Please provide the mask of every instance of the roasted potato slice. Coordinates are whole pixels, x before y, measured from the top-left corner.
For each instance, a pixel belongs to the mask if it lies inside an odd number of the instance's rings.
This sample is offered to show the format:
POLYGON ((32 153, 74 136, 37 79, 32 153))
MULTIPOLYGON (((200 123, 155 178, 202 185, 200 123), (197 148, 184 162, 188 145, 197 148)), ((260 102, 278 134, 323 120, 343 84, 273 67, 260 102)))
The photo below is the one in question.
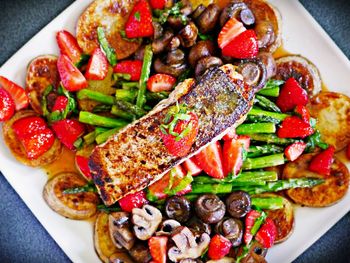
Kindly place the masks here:
POLYGON ((66 194, 62 192, 66 189, 77 187, 85 185, 88 182, 76 173, 65 172, 59 174, 55 176, 47 182, 45 186, 43 191, 43 195, 44 199, 51 209, 63 216, 72 219, 86 219, 94 215, 97 211, 98 195, 92 192, 86 192, 74 194, 66 194))
POLYGON ((38 167, 46 165, 51 163, 57 159, 61 155, 62 151, 62 145, 60 141, 56 138, 51 148, 37 159, 28 159, 24 148, 21 143, 19 143, 16 135, 12 127, 13 123, 18 120, 22 118, 33 116, 38 116, 35 112, 31 110, 24 110, 16 113, 11 119, 4 123, 2 131, 3 133, 4 140, 6 144, 16 159, 20 162, 26 165, 34 167, 38 167))
POLYGON ((322 92, 316 96, 309 102, 308 107, 311 116, 317 119, 316 128, 320 131, 322 140, 327 143, 334 146, 337 151, 341 150, 347 146, 350 142, 350 98, 342 94, 334 92, 322 92))
POLYGON ((79 18, 76 31, 77 40, 79 45, 86 54, 91 54, 95 48, 99 46, 97 38, 97 27, 103 26, 107 39, 111 46, 115 49, 118 59, 122 59, 128 57, 136 51, 140 45, 140 42, 133 42, 125 40, 120 36, 120 31, 124 30, 127 19, 135 3, 133 0, 111 0, 107 1, 103 0, 95 0, 86 9, 79 18))
POLYGON ((109 229, 109 217, 108 213, 100 212, 97 217, 95 222, 94 229, 94 244, 95 250, 97 253, 100 259, 104 262, 109 262, 109 259, 113 254, 123 252, 123 250, 116 248, 110 236, 109 229))
POLYGON ((283 199, 283 207, 282 209, 272 210, 266 210, 267 216, 273 220, 277 228, 277 233, 275 241, 275 243, 280 243, 284 241, 289 238, 289 237, 292 233, 294 228, 295 219, 294 218, 294 208, 292 203, 286 198, 280 195, 275 194, 271 193, 265 193, 257 196, 260 197, 282 197, 283 199))
POLYGON ((115 253, 109 257, 109 262, 112 263, 121 263, 119 262, 128 263, 134 263, 134 262, 127 253, 123 252, 119 252, 115 253))
POLYGON ((53 55, 43 55, 35 58, 29 63, 27 70, 26 81, 26 85, 25 89, 30 101, 31 106, 36 113, 42 114, 41 104, 42 96, 46 88, 50 85, 57 87, 59 83, 60 79, 59 74, 57 70, 57 57, 53 55))
POLYGON ((275 78, 282 80, 286 80, 292 77, 298 81, 302 88, 306 90, 309 96, 312 97, 318 94, 321 90, 322 84, 319 72, 315 65, 302 56, 294 55, 282 57, 276 60, 277 70, 275 78))
POLYGON ((308 177, 315 178, 321 178, 325 180, 324 183, 311 188, 302 188, 290 189, 286 191, 287 195, 296 203, 302 205, 313 207, 323 207, 331 205, 340 200, 347 192, 349 185, 349 172, 346 166, 336 158, 335 159, 331 167, 331 172, 329 176, 326 176, 315 173, 308 170, 309 164, 315 154, 305 154, 297 159, 296 161, 288 163, 285 167, 283 174, 283 179, 308 177))

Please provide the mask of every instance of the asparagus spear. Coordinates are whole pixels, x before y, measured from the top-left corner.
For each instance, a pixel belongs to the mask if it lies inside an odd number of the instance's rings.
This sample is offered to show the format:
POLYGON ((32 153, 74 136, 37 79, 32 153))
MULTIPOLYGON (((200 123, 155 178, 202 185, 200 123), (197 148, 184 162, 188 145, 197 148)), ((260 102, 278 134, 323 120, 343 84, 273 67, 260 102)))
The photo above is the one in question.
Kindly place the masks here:
POLYGON ((257 171, 241 172, 238 176, 234 177, 233 176, 229 176, 223 179, 217 179, 207 176, 198 176, 194 177, 194 182, 198 184, 213 184, 217 183, 221 184, 230 183, 242 183, 242 182, 246 183, 251 182, 253 183, 269 181, 273 181, 277 180, 277 173, 274 171, 265 171, 261 170, 263 171, 257 171))
POLYGON ((245 170, 257 169, 262 168, 280 165, 283 164, 284 164, 284 154, 282 153, 278 153, 280 154, 276 154, 265 156, 253 158, 248 158, 243 162, 243 166, 242 169, 245 170))
POLYGON ((122 88, 127 90, 130 89, 134 88, 138 88, 139 84, 138 82, 121 82, 122 88))
POLYGON ((117 100, 121 100, 129 102, 133 102, 136 99, 137 95, 137 90, 133 89, 117 89, 116 91, 116 95, 115 95, 117 100))
POLYGON ((270 110, 276 112, 281 113, 281 111, 277 105, 273 102, 267 98, 263 96, 259 95, 256 95, 255 98, 255 102, 263 108, 267 110, 270 110))
POLYGON ((99 41, 101 48, 106 55, 108 61, 110 65, 114 67, 117 63, 117 57, 115 51, 109 44, 105 35, 105 33, 102 27, 98 27, 97 30, 98 41, 99 41))
POLYGON ((275 87, 271 88, 266 88, 259 91, 258 94, 266 96, 274 97, 278 97, 279 96, 280 88, 278 87, 275 87))
POLYGON ((278 124, 282 121, 280 120, 269 116, 259 115, 247 115, 246 122, 254 123, 271 122, 277 124, 278 124))
POLYGON ((282 209, 283 207, 283 198, 281 197, 252 197, 251 200, 251 204, 256 207, 260 209, 264 209, 273 210, 282 209))
POLYGON ((248 136, 254 141, 259 141, 263 142, 276 144, 281 145, 288 145, 293 143, 297 141, 298 140, 286 138, 279 138, 277 135, 273 134, 249 134, 248 136))
POLYGON ((140 108, 143 108, 144 105, 146 100, 145 96, 146 90, 146 83, 149 78, 150 74, 151 67, 153 54, 151 45, 147 45, 145 48, 144 54, 144 58, 139 83, 139 91, 137 97, 136 105, 140 108))
POLYGON ((89 99, 108 105, 113 105, 115 100, 116 99, 112 96, 104 94, 100 92, 87 89, 82 89, 77 92, 77 94, 76 94, 78 99, 89 99))
POLYGON ((236 128, 236 134, 241 135, 245 134, 258 133, 274 133, 276 132, 276 128, 274 123, 252 123, 250 124, 242 124, 236 128))
POLYGON ((126 101, 120 100, 116 100, 115 103, 116 107, 128 113, 135 115, 136 117, 140 117, 146 114, 146 111, 141 108, 138 106, 126 101))
POLYGON ((256 107, 254 107, 249 111, 248 115, 258 116, 262 116, 271 117, 278 120, 282 121, 287 117, 291 115, 275 112, 266 111, 256 107))
POLYGON ((93 131, 89 133, 84 136, 83 139, 86 145, 92 144, 95 140, 96 135, 95 131, 93 131))
POLYGON ((254 146, 250 146, 247 155, 248 158, 257 157, 269 154, 282 153, 284 150, 284 148, 280 146, 272 144, 265 144, 267 145, 254 146))
POLYGON ((120 129, 121 128, 116 128, 109 130, 102 133, 96 136, 95 140, 97 144, 99 144, 103 143, 111 136, 117 133, 120 129))
POLYGON ((115 105, 113 105, 111 111, 112 114, 118 117, 128 120, 132 121, 136 119, 136 116, 135 115, 128 112, 126 112, 120 109, 115 105))
POLYGON ((98 126, 110 128, 120 128, 125 126, 129 123, 123 120, 106 117, 98 115, 88 112, 84 111, 80 111, 79 116, 79 120, 80 122, 96 126, 98 126))

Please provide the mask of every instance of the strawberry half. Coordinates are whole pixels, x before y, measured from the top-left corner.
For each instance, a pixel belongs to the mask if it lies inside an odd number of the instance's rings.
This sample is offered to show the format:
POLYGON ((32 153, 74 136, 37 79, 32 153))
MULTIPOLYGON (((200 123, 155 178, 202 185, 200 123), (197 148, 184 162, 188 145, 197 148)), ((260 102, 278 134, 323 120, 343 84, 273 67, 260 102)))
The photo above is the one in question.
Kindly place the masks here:
POLYGON ((281 138, 304 138, 313 134, 315 130, 311 127, 310 123, 307 123, 295 116, 291 116, 284 119, 280 127, 277 132, 278 137, 281 138))
POLYGON ((172 90, 174 86, 176 83, 176 78, 175 78, 172 76, 167 74, 163 74, 159 73, 152 76, 151 76, 147 82, 147 87, 149 91, 153 92, 157 92, 168 91, 172 90))
POLYGON ((15 110, 15 105, 14 101, 11 96, 9 92, 2 88, 0 88, 0 121, 6 121, 10 119, 14 114, 15 110))
POLYGON ((126 60, 124 61, 118 62, 118 64, 113 68, 114 73, 120 73, 129 74, 131 78, 130 77, 130 81, 138 81, 140 78, 142 67, 142 61, 138 60, 126 60))
POLYGON ((149 37, 153 36, 154 32, 154 30, 152 22, 152 15, 149 4, 146 0, 140 0, 140 1, 136 3, 127 21, 125 28, 125 30, 127 38, 149 37))
POLYGON ((208 254, 209 258, 214 260, 218 260, 222 258, 228 254, 232 246, 232 244, 230 240, 219 234, 215 234, 210 241, 208 249, 208 254))
POLYGON ((93 52, 89 60, 85 74, 85 77, 90 80, 101 80, 105 79, 108 73, 108 61, 106 56, 102 51, 101 49, 97 47, 93 52))
POLYGON ((245 228, 244 235, 243 240, 244 238, 244 242, 247 246, 252 241, 253 237, 253 235, 251 231, 254 225, 256 220, 261 216, 261 213, 255 210, 250 210, 246 216, 245 219, 245 228))
POLYGON ((225 176, 223 169, 223 162, 222 151, 221 146, 219 141, 216 142, 212 143, 211 143, 194 157, 195 163, 206 173, 210 176, 214 178, 221 179, 223 179, 225 176))
POLYGON ((152 258, 155 263, 166 263, 167 261, 167 249, 168 237, 164 236, 153 236, 148 240, 148 244, 152 258))
POLYGON ((331 166, 334 160, 334 155, 335 149, 333 146, 329 146, 328 148, 320 153, 313 157, 309 165, 309 170, 319 174, 329 176, 331 170, 331 166))
POLYGON ((276 101, 276 103, 281 110, 283 112, 290 111, 294 109, 297 105, 305 106, 307 104, 308 100, 308 96, 306 90, 304 90, 294 78, 289 78, 285 83, 281 89, 279 96, 276 101))
POLYGON ((296 142, 286 147, 284 151, 286 157, 289 161, 293 161, 297 159, 304 151, 307 145, 303 142, 296 142))
POLYGON ((255 58, 257 55, 259 50, 257 41, 257 37, 254 30, 246 30, 231 40, 227 45, 223 47, 222 52, 223 55, 239 59, 246 59, 255 58))
POLYGON ((89 159, 87 157, 79 155, 75 155, 75 163, 78 170, 87 180, 92 180, 92 175, 89 167, 88 164, 89 159))
POLYGON ((235 127, 230 127, 232 128, 229 128, 227 132, 222 138, 223 141, 224 139, 224 141, 233 139, 237 138, 236 130, 235 127))
POLYGON ((7 91, 11 96, 15 104, 15 107, 17 111, 27 107, 29 104, 29 99, 24 89, 15 83, 6 78, 2 76, 0 76, 0 87, 1 87, 7 91))
POLYGON ((57 62, 57 68, 63 85, 66 90, 71 91, 77 91, 81 89, 85 88, 88 86, 88 82, 86 80, 84 76, 79 70, 66 55, 60 55, 57 62))
POLYGON ((195 161, 191 158, 189 159, 188 159, 180 165, 186 170, 186 171, 191 173, 192 176, 196 176, 202 172, 202 169, 200 167, 196 165, 195 161))
POLYGON ((256 240, 265 248, 269 248, 273 245, 277 235, 277 229, 272 219, 268 218, 267 217, 264 223, 260 228, 255 237, 256 240))
POLYGON ((228 174, 233 173, 233 175, 237 175, 239 172, 243 164, 243 151, 248 151, 250 142, 250 138, 247 136, 238 136, 238 138, 224 141, 223 154, 223 165, 225 178, 228 174))
POLYGON ((166 2, 168 0, 150 0, 150 4, 153 10, 154 9, 163 9, 165 8, 166 2))
POLYGON ((126 212, 132 212, 132 209, 135 208, 140 208, 145 204, 148 202, 146 198, 146 195, 144 191, 143 190, 132 194, 129 194, 124 197, 118 201, 119 204, 122 210, 126 212))
POLYGON ((80 62, 82 58, 82 51, 77 42, 76 38, 69 32, 65 30, 60 30, 62 31, 57 32, 56 37, 57 43, 59 47, 60 51, 60 53, 65 55, 69 57, 73 64, 77 66, 80 62))
POLYGON ((226 46, 236 37, 245 31, 246 31, 246 29, 242 23, 235 18, 233 17, 229 19, 221 30, 218 36, 218 46, 222 49, 226 46))
POLYGON ((54 105, 52 109, 52 113, 54 111, 58 111, 62 112, 66 109, 68 102, 68 98, 65 96, 60 95, 60 96, 57 97, 55 101, 54 105))
POLYGON ((68 149, 72 150, 76 149, 75 148, 74 144, 84 132, 85 130, 85 126, 81 123, 78 121, 74 119, 64 119, 55 122, 51 125, 57 137, 68 149))

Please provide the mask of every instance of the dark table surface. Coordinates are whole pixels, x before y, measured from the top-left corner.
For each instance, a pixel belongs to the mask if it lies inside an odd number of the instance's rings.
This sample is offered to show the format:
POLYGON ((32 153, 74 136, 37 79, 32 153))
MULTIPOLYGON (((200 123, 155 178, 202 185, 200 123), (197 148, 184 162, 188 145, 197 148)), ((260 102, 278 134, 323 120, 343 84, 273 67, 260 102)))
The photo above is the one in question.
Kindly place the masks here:
MULTIPOLYGON (((1 195, 0 208, 0 262, 70 262, 68 258, 37 220, 6 180, 0 172, 0 191, 1 195)), ((23 45, 44 26, 48 23, 70 4, 72 0, 48 0, 44 1, 38 0, 0 0, 0 66, 8 59, 23 45)), ((342 50, 349 59, 350 56, 350 22, 349 18, 350 12, 350 0, 301 0, 302 3, 327 32, 342 50)), ((319 240, 298 258, 295 262, 350 262, 350 213, 348 213, 319 240)))

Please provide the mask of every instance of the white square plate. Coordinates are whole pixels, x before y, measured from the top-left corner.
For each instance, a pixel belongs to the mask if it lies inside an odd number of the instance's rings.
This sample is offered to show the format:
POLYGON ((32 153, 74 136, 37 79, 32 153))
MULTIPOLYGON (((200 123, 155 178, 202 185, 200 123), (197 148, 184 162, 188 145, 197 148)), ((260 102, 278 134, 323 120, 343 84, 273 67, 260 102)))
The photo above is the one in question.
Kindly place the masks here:
MULTIPOLYGON (((27 167, 17 162, 5 145, 1 136, 0 141, 0 168, 3 174, 41 223, 73 262, 100 262, 93 248, 92 228, 90 223, 66 219, 52 211, 46 204, 42 197, 42 191, 47 179, 44 171, 27 167)), ((331 90, 341 92, 350 96, 348 86, 350 82, 350 62, 318 24, 296 0, 272 0, 271 2, 280 10, 283 20, 283 32, 284 48, 292 53, 303 55, 313 62, 319 69, 325 85, 331 90)), ((272 248, 269 252, 267 258, 268 262, 290 262, 304 251, 350 210, 350 193, 336 205, 322 209, 302 208, 296 208, 296 223, 294 233, 287 241, 272 248)), ((27 63, 36 56, 43 54, 58 54, 55 38, 55 34, 58 30, 65 29, 75 33, 75 27, 78 17, 91 1, 76 1, 36 35, 0 68, 0 74, 5 76, 20 84, 24 84, 26 68, 27 63)))

